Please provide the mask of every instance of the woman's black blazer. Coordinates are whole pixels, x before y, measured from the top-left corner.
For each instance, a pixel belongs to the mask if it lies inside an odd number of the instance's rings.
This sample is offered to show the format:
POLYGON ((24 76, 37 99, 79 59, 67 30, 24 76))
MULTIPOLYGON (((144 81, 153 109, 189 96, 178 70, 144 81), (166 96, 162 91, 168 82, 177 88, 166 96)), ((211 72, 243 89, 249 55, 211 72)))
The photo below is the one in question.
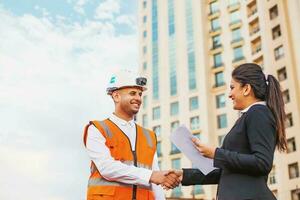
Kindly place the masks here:
POLYGON ((276 133, 275 120, 271 111, 267 106, 257 104, 252 106, 249 110, 240 117, 230 131, 225 137, 221 148, 216 149, 214 160, 214 166, 217 168, 205 176, 199 169, 183 169, 183 176, 182 185, 207 184, 218 184, 217 200, 244 200, 248 199, 257 200, 272 200, 276 199, 267 186, 268 175, 272 168, 275 147, 276 145, 276 133))

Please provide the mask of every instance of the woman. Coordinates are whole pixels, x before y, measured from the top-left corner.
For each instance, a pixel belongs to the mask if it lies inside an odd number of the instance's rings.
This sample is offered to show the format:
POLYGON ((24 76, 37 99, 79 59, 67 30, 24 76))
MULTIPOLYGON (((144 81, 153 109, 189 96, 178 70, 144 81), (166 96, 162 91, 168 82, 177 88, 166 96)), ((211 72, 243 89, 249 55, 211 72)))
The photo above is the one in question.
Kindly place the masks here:
POLYGON ((229 97, 233 102, 233 109, 241 111, 242 115, 236 122, 224 139, 222 147, 218 148, 213 148, 207 145, 203 144, 197 139, 193 139, 194 144, 201 154, 214 160, 214 166, 218 168, 206 175, 202 174, 198 169, 183 169, 182 185, 207 184, 218 184, 217 200, 240 200, 244 199, 267 200, 272 200, 276 199, 267 186, 268 175, 272 168, 275 146, 281 151, 285 151, 287 147, 284 124, 285 118, 284 104, 279 83, 272 75, 265 76, 260 66, 252 63, 247 63, 239 66, 232 72, 232 77, 229 97))

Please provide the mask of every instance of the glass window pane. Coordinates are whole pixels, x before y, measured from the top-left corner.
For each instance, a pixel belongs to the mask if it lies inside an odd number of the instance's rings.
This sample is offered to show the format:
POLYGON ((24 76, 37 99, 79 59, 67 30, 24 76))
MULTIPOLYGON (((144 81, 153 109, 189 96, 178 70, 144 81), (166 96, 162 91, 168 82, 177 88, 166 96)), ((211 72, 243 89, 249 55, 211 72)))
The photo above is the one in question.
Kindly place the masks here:
POLYGON ((226 114, 222 114, 217 116, 218 122, 218 128, 221 129, 222 128, 226 128, 227 126, 227 115, 226 114))
POLYGON ((225 94, 219 94, 221 95, 217 95, 216 98, 216 107, 218 108, 222 108, 226 106, 226 101, 225 94))
POLYGON ((173 102, 175 103, 171 103, 170 108, 170 112, 171 116, 176 115, 179 113, 179 103, 177 102, 173 102))
POLYGON ((198 97, 197 96, 195 97, 191 97, 190 100, 190 110, 194 110, 198 109, 199 106, 198 101, 198 97))
POLYGON ((160 107, 157 107, 153 108, 153 117, 152 115, 153 120, 159 119, 160 117, 160 107))

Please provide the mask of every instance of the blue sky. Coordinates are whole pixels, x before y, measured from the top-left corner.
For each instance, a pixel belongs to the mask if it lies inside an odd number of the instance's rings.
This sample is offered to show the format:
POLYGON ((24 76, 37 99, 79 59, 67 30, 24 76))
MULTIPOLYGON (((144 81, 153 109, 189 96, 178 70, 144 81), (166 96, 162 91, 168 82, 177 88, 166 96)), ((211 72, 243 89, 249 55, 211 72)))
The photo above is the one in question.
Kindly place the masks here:
POLYGON ((111 73, 121 68, 137 70, 138 62, 137 11, 137 0, 124 1, 118 0, 53 0, 49 1, 43 0, 30 1, 2 0, 0 6, 0 119, 1 123, 0 142, 0 156, 1 160, 0 171, 0 199, 47 200, 81 200, 85 199, 86 186, 89 173, 89 161, 82 144, 82 133, 84 125, 90 120, 106 118, 112 111, 113 105, 111 99, 104 93, 111 73))

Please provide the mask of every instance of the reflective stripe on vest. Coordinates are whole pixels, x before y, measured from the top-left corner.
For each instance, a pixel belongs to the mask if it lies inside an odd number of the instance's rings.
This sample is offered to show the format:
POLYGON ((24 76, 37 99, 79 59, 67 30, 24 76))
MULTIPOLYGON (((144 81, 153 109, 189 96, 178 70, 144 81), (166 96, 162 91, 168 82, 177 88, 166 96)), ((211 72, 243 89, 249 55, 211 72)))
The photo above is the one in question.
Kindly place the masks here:
POLYGON ((112 133, 108 127, 104 122, 105 121, 98 121, 102 127, 103 127, 109 138, 112 138, 113 134, 112 133))
POLYGON ((152 140, 151 139, 150 132, 146 129, 142 127, 142 131, 145 136, 147 140, 148 145, 152 148, 153 146, 152 140))
MULTIPOLYGON (((132 184, 127 184, 118 182, 110 181, 105 180, 107 179, 101 178, 90 178, 88 182, 88 186, 119 186, 132 188, 132 184)), ((137 186, 138 188, 151 190, 152 188, 150 183, 149 186, 143 186, 141 185, 137 186)))
MULTIPOLYGON (((137 161, 137 165, 136 167, 146 168, 147 169, 151 170, 152 168, 152 166, 146 165, 142 163, 138 162, 137 161)), ((134 161, 120 161, 124 164, 129 165, 134 165, 134 161)), ((95 164, 92 165, 90 171, 91 169, 91 173, 92 173, 96 172, 97 168, 93 165, 95 164)))

